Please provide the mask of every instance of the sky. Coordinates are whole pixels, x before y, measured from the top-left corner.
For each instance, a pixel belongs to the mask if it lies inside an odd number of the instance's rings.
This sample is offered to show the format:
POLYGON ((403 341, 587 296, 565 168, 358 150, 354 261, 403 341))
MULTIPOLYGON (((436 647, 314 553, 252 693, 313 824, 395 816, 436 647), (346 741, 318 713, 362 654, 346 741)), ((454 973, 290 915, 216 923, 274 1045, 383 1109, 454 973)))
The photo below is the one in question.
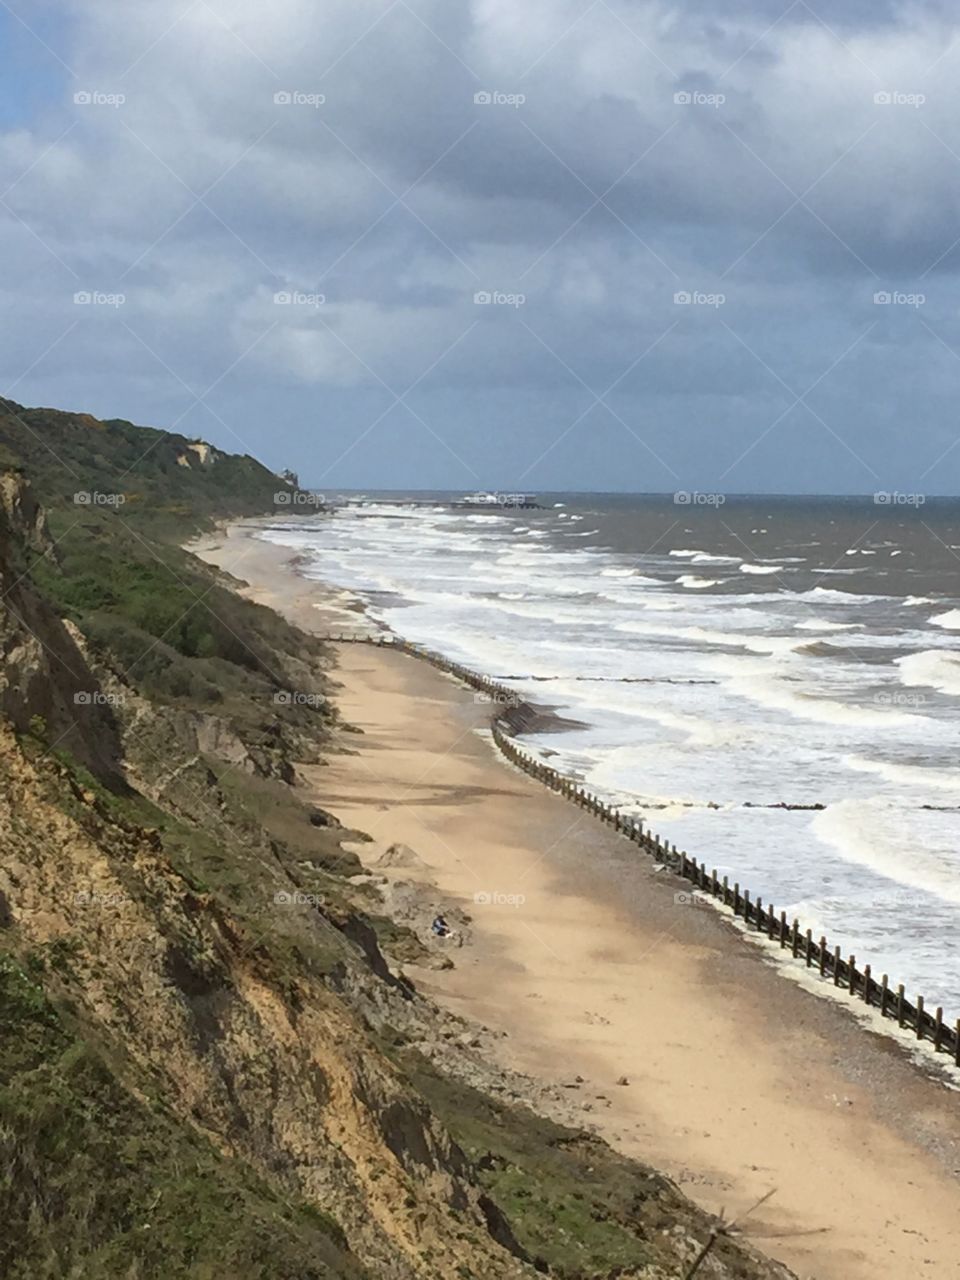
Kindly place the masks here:
POLYGON ((0 394, 24 404, 66 408, 178 431, 295 471, 312 488, 546 490, 960 494, 960 14, 948 3, 675 0, 672 4, 614 0, 240 0, 4 0, 0 5, 0 327, 0 394))

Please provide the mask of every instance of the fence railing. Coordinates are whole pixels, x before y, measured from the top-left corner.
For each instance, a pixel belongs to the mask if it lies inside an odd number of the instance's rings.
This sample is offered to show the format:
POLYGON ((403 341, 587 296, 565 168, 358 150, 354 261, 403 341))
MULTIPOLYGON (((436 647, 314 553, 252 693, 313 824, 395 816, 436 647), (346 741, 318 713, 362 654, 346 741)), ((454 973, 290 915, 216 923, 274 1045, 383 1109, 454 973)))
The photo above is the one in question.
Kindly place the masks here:
POLYGON ((502 708, 522 705, 515 691, 438 653, 397 637, 356 633, 321 637, 331 642, 371 644, 413 655, 460 679, 499 708, 490 725, 494 742, 505 758, 538 781, 619 832, 679 878, 691 884, 694 892, 728 907, 751 930, 795 959, 843 992, 897 1021, 899 1027, 913 1032, 919 1042, 930 1041, 936 1051, 950 1055, 960 1068, 960 1018, 952 1025, 944 1020, 943 1009, 937 1006, 931 1014, 922 995, 907 1000, 904 984, 893 985, 884 973, 877 982, 868 963, 859 969, 854 955, 843 956, 840 946, 830 946, 826 937, 815 938, 811 930, 750 891, 696 859, 646 828, 643 822, 629 817, 519 746, 504 728, 502 708))

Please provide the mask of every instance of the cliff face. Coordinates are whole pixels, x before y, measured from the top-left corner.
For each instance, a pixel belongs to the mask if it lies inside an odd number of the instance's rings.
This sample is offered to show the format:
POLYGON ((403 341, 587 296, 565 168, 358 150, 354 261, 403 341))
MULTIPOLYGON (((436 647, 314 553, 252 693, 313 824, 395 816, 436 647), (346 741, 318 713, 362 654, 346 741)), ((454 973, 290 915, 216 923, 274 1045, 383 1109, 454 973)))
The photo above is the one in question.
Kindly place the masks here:
MULTIPOLYGON (((452 1034, 450 1017, 433 1009, 391 969, 380 945, 416 945, 390 922, 371 917, 349 876, 358 866, 339 841, 354 836, 304 804, 294 787, 296 759, 322 757, 331 711, 325 706, 305 717, 270 694, 280 681, 326 690, 326 655, 251 609, 241 617, 257 657, 169 659, 178 681, 164 684, 137 649, 131 662, 108 622, 85 628, 62 618, 32 581, 36 562, 54 559, 43 517, 21 476, 0 478, 0 1157, 7 1178, 0 1180, 0 1273, 14 1277, 274 1277, 421 1280, 443 1274, 466 1280, 519 1280, 544 1271, 573 1280, 603 1274, 677 1280, 708 1237, 711 1224, 662 1177, 614 1157, 603 1145, 501 1106, 426 1061, 452 1034), (591 1253, 578 1242, 567 1263, 537 1261, 529 1244, 538 1234, 497 1204, 497 1180, 506 1173, 512 1188, 527 1177, 539 1233, 566 1232, 572 1211, 582 1213, 591 1253), (591 1187, 605 1170, 609 1200, 583 1198, 588 1169, 591 1187), (212 711, 205 701, 212 672, 229 691, 212 711), (171 694, 146 691, 145 670, 171 694)), ((698 1272, 702 1277, 781 1280, 787 1272, 723 1238, 698 1272)))
POLYGON ((0 655, 0 714, 17 730, 24 733, 33 721, 41 721, 50 740, 58 741, 97 775, 112 776, 119 751, 116 727, 109 701, 89 667, 82 650, 82 638, 77 628, 59 618, 35 592, 29 574, 38 561, 55 559, 55 550, 47 529, 46 518, 25 478, 15 472, 0 473, 0 655), (82 729, 77 711, 85 710, 82 729))
MULTIPOLYGON (((316 957, 299 972, 283 972, 254 928, 229 915, 211 893, 196 892, 170 864, 159 833, 121 816, 96 784, 85 785, 61 749, 102 779, 121 779, 128 765, 122 743, 130 734, 157 734, 189 773, 198 766, 183 750, 190 715, 158 711, 92 662, 83 642, 21 581, 6 554, 0 558, 0 585, 6 597, 0 611, 0 894, 0 914, 18 951, 58 960, 47 979, 57 996, 69 999, 79 1023, 123 1058, 122 1076, 135 1093, 156 1095, 219 1150, 333 1214, 374 1274, 397 1279, 429 1274, 428 1257, 463 1235, 475 1256, 472 1274, 521 1274, 489 1237, 476 1190, 464 1176, 465 1159, 427 1108, 374 1046, 343 1002, 329 991, 316 957), (15 732, 38 735, 25 752, 15 732)), ((2 546, 24 545, 40 526, 28 493, 8 478, 4 486, 2 546)), ((362 965, 361 955, 335 926, 313 911, 300 927, 318 937, 327 965, 362 965)), ((265 869, 276 894, 297 888, 276 858, 265 869)), ((196 807, 223 802, 208 787, 196 807)), ((235 735, 225 758, 248 750, 235 735)), ((200 738, 209 737, 209 717, 197 716, 200 738)), ((157 778, 156 796, 177 785, 157 778)), ((269 843, 256 854, 268 861, 269 843)), ((216 751, 220 741, 198 743, 216 751)))

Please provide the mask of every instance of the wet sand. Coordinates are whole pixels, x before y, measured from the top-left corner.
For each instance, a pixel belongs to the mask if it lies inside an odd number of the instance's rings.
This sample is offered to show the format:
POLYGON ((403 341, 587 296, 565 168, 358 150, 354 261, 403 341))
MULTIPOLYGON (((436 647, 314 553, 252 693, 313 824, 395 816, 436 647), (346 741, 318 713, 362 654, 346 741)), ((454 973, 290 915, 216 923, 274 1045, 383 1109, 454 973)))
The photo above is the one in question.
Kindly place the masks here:
MULTIPOLYGON (((372 870, 389 845, 402 841, 418 855, 415 876, 472 917, 469 946, 450 949, 454 969, 407 970, 426 995, 505 1034, 499 1048, 505 1064, 566 1088, 583 1119, 621 1150, 669 1173, 697 1202, 736 1219, 771 1190, 774 1194, 743 1223, 757 1246, 816 1280, 960 1277, 960 1111, 957 1094, 918 1069, 894 1040, 859 1026, 850 1007, 786 979, 715 910, 677 903, 678 886, 626 841, 503 762, 485 732, 490 710, 450 678, 404 654, 344 644, 338 650, 341 712, 364 733, 344 735, 345 753, 303 773, 326 809, 374 838, 355 849, 372 870)), ((328 633, 353 618, 342 595, 296 577, 289 550, 258 542, 237 526, 203 545, 201 555, 249 582, 247 593, 312 630, 328 633)), ((385 873, 410 879, 408 868, 385 873)))

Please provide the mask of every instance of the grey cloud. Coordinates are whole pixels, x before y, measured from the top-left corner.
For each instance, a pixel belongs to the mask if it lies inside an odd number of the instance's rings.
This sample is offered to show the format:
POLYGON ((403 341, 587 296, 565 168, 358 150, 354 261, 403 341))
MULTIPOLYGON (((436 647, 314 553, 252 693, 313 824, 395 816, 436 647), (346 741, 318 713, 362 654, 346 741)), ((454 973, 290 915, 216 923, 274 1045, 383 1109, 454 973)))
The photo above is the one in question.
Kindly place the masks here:
MULTIPOLYGON (((75 82, 64 82, 63 106, 0 139, 0 172, 14 216, 0 225, 0 247, 11 264, 1 302, 9 333, 2 372, 19 396, 164 424, 181 415, 230 448, 229 429, 272 460, 322 472, 385 411, 333 478, 341 483, 469 484, 471 472, 507 484, 585 410, 584 424, 550 452, 532 482, 616 487, 624 481, 618 458, 644 452, 632 430, 672 466, 707 484, 792 402, 771 369, 798 395, 839 359, 810 401, 857 453, 906 473, 917 456, 894 427, 909 407, 933 456, 944 447, 960 332, 952 296, 960 162, 951 127, 957 105, 949 12, 937 6, 850 6, 828 31, 812 6, 755 3, 734 13, 704 0, 678 6, 426 3, 326 6, 322 15, 284 0, 269 7, 218 0, 184 13, 178 5, 71 4, 75 82), (77 312, 71 294, 82 287, 125 292, 123 309, 77 312), (127 95, 121 107, 72 104, 76 86, 127 95), (923 307, 873 304, 878 289, 925 293, 923 307), (444 443, 390 398, 421 378, 409 400, 444 443), (276 304, 277 291, 326 295, 322 306, 276 304), (721 306, 675 304, 676 291, 725 295, 721 306), (475 304, 476 291, 523 293, 523 304, 475 304), (224 423, 190 401, 234 365, 209 402, 224 423), (474 102, 479 91, 526 95, 523 104, 474 102), (323 106, 273 101, 282 92, 325 95, 323 106), (882 92, 925 95, 922 106, 873 101, 882 92), (620 378, 608 401, 631 430, 590 400, 620 378), (590 441, 586 473, 571 461, 579 438, 590 441), (615 450, 605 464, 597 440, 615 450)), ((800 405, 742 464, 743 487, 791 488, 800 476, 863 487, 866 472, 800 405), (784 469, 783 437, 816 453, 784 469)), ((665 488, 671 472, 646 459, 665 488)))

